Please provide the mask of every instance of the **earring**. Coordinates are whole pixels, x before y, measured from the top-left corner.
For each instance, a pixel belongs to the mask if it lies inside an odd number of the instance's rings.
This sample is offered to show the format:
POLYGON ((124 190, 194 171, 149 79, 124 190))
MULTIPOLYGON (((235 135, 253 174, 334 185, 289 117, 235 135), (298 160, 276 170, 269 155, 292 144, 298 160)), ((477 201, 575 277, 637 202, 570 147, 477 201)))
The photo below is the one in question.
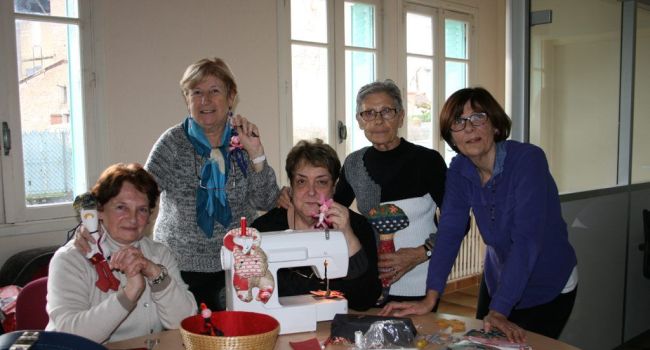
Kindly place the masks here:
POLYGON ((498 129, 494 129, 494 134, 497 135, 499 134, 499 130, 498 129))
POLYGON ((233 114, 232 109, 233 108, 229 106, 229 110, 227 115, 228 115, 229 118, 232 118, 233 114))

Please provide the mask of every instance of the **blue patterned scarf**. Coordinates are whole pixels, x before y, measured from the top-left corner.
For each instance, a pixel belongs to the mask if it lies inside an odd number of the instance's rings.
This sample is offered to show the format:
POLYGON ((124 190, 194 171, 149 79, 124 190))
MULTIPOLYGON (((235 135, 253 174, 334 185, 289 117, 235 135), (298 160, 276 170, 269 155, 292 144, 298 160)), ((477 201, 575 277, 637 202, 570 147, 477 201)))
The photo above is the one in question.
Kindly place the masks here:
POLYGON ((228 151, 229 141, 231 137, 231 128, 227 125, 225 126, 221 141, 218 149, 222 154, 225 165, 224 173, 220 171, 218 163, 210 157, 212 148, 200 125, 192 117, 187 117, 183 124, 183 128, 185 133, 198 155, 206 160, 201 170, 200 185, 197 189, 196 200, 197 224, 210 239, 213 235, 214 221, 219 222, 223 227, 228 227, 232 219, 231 209, 227 200, 225 191, 230 161, 230 155, 228 151))

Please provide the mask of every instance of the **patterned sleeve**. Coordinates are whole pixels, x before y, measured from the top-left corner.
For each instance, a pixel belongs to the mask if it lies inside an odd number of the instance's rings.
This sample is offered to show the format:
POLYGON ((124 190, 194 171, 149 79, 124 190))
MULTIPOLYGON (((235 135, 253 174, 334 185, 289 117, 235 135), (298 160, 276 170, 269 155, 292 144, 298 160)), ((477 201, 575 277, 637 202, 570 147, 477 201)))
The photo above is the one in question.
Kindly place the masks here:
POLYGON ((173 165, 173 156, 175 151, 171 141, 171 136, 170 129, 160 136, 154 145, 149 155, 144 167, 154 178, 158 184, 159 188, 163 191, 169 188, 172 176, 170 174, 171 163, 173 165))
POLYGON ((260 172, 255 172, 251 166, 249 166, 249 170, 251 179, 249 190, 249 197, 255 209, 267 211, 273 209, 276 205, 276 200, 280 193, 274 170, 270 167, 265 160, 263 168, 260 172))

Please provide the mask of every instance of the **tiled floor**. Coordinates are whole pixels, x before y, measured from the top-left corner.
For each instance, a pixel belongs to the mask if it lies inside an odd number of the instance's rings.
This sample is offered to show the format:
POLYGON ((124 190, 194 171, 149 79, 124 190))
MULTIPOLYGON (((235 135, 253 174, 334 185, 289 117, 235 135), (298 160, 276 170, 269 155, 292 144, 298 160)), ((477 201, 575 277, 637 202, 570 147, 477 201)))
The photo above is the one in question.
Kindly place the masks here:
POLYGON ((476 313, 476 305, 479 288, 478 284, 443 294, 440 304, 438 308, 438 312, 459 315, 474 318, 476 313))

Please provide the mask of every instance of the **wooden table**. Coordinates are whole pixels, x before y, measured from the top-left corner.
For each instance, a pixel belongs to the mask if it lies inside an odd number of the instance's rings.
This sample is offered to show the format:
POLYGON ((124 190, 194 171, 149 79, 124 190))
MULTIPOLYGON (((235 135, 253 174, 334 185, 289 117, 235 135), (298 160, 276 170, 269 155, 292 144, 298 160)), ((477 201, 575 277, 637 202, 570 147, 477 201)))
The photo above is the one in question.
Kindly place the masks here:
MULTIPOLYGON (((159 344, 152 349, 157 350, 184 350, 182 339, 178 330, 170 330, 155 334, 107 344, 108 349, 116 350, 121 349, 146 348, 146 343, 147 339, 159 339, 159 344)), ((432 334, 437 330, 433 320, 438 318, 451 319, 456 319, 465 322, 467 330, 474 328, 479 329, 482 327, 482 321, 474 319, 447 314, 433 313, 422 316, 410 316, 416 327, 419 334, 432 334)), ((275 348, 277 350, 291 349, 289 342, 297 342, 306 340, 315 337, 321 342, 325 340, 329 335, 330 331, 330 322, 319 322, 317 326, 316 332, 309 332, 284 335, 279 336, 275 348)), ((577 348, 553 339, 535 333, 527 332, 527 342, 536 350, 571 350, 577 348)), ((335 346, 331 345, 326 349, 350 349, 350 347, 339 345, 335 346)), ((425 349, 442 349, 445 347, 435 344, 430 344, 425 349)), ((454 335, 462 335, 463 331, 454 335)), ((372 314, 380 310, 376 309, 372 314)))

